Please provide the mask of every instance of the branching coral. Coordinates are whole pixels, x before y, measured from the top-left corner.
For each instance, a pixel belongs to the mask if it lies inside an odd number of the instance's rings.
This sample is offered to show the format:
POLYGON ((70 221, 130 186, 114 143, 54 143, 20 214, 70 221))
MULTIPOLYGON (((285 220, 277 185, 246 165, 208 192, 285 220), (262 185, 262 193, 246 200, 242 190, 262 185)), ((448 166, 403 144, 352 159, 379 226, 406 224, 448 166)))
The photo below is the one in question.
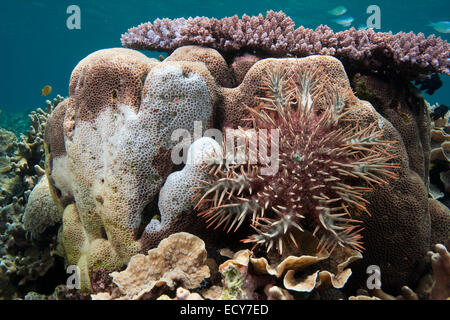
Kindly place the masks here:
MULTIPOLYGON (((39 108, 30 114, 31 125, 26 135, 22 134, 19 141, 10 141, 5 146, 4 154, 9 164, 1 173, 2 184, 0 202, 0 278, 2 283, 0 287, 0 296, 4 298, 11 298, 26 287, 32 285, 33 281, 45 275, 53 266, 55 260, 51 253, 50 244, 52 240, 50 234, 36 241, 27 236, 22 219, 28 199, 35 185, 44 174, 43 153, 44 155, 43 138, 47 119, 54 109, 63 98, 59 95, 52 101, 46 101, 46 110, 39 108)), ((47 205, 53 206, 48 194, 42 195, 47 198, 47 205)), ((40 204, 35 203, 38 207, 40 204)))
POLYGON ((44 145, 43 141, 46 122, 53 110, 64 98, 58 95, 53 101, 46 100, 46 110, 39 108, 29 114, 31 124, 27 134, 21 134, 20 139, 16 139, 5 131, 2 135, 5 145, 1 147, 5 149, 1 156, 7 163, 2 169, 1 176, 2 186, 0 190, 0 204, 4 206, 11 202, 13 197, 22 198, 27 199, 29 193, 44 173, 44 145))
POLYGON ((241 19, 236 16, 220 19, 202 17, 170 19, 157 19, 152 23, 148 22, 128 30, 121 39, 123 45, 130 48, 165 51, 172 51, 178 47, 186 45, 196 45, 214 48, 222 52, 257 51, 268 56, 283 57, 291 54, 300 57, 317 54, 326 55, 334 55, 341 59, 358 63, 362 68, 379 69, 391 62, 397 69, 402 71, 402 76, 413 76, 419 73, 439 72, 449 74, 449 62, 450 52, 448 43, 432 35, 427 38, 420 32, 417 36, 413 33, 377 33, 372 30, 357 30, 353 28, 335 34, 329 27, 320 25, 315 31, 301 26, 295 30, 293 20, 282 12, 268 11, 265 15, 251 16, 243 15, 241 19))
MULTIPOLYGON (((351 95, 332 86, 323 70, 303 61, 292 60, 288 69, 280 63, 269 66, 262 82, 264 96, 259 97, 259 104, 254 108, 250 108, 254 129, 264 133, 271 131, 263 137, 264 141, 271 141, 271 145, 258 142, 250 136, 256 132, 240 130, 239 137, 246 143, 237 147, 237 157, 242 156, 244 161, 229 162, 230 150, 224 150, 224 161, 205 166, 211 174, 209 179, 200 187, 197 195, 199 214, 218 227, 223 225, 229 231, 238 229, 248 215, 252 218, 252 225, 258 233, 244 241, 267 245, 268 251, 275 246, 281 254, 284 240, 290 240, 297 243, 291 231, 297 229, 301 231, 307 228, 321 235, 319 246, 332 251, 338 246, 346 246, 361 250, 360 237, 354 217, 362 213, 368 213, 367 206, 368 201, 363 198, 364 194, 396 177, 395 170, 398 166, 393 162, 390 148, 393 142, 382 138, 383 131, 379 123, 365 125, 350 117, 350 110, 356 102, 351 95), (271 173, 266 174, 269 159, 267 155, 269 150, 278 168, 271 173), (274 129, 281 140, 274 143, 274 129), (257 146, 265 148, 264 152, 257 154, 257 146)), ((224 146, 230 146, 225 140, 224 146)))

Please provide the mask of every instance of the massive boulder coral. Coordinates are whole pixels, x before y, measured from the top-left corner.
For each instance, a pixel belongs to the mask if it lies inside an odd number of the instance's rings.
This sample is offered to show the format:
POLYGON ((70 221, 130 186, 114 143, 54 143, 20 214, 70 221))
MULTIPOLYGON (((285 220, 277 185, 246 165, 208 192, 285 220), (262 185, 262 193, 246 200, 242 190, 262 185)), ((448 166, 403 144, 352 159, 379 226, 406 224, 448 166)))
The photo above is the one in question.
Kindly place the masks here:
MULTIPOLYGON (((237 59, 226 59, 214 49, 189 46, 177 48, 165 61, 160 62, 128 49, 100 50, 81 61, 72 74, 69 97, 55 109, 48 123, 45 137, 47 157, 46 169, 52 194, 63 213, 62 237, 67 262, 80 266, 85 289, 89 289, 89 271, 100 268, 115 270, 126 264, 132 255, 150 250, 170 234, 181 230, 188 231, 191 226, 200 223, 187 200, 195 184, 179 183, 195 172, 189 166, 167 178, 174 169, 170 155, 176 146, 187 146, 186 140, 179 144, 171 139, 176 129, 184 129, 195 141, 199 136, 194 127, 195 121, 199 121, 204 129, 215 127, 224 131, 228 127, 252 129, 257 116, 251 110, 260 112, 261 98, 267 98, 262 84, 268 69, 283 65, 294 70, 298 64, 326 75, 323 93, 314 102, 315 117, 330 111, 331 104, 339 114, 341 106, 346 110, 350 125, 363 131, 360 138, 375 138, 384 142, 376 152, 379 156, 371 164, 383 166, 384 174, 370 176, 372 186, 353 192, 347 204, 355 202, 361 214, 356 216, 366 228, 352 242, 365 246, 364 259, 356 262, 353 268, 355 281, 364 282, 366 265, 377 264, 382 268, 383 287, 394 290, 405 284, 413 286, 423 269, 421 262, 430 246, 432 206, 427 198, 429 143, 429 130, 423 99, 411 96, 402 86, 387 86, 401 98, 389 99, 408 103, 380 105, 371 92, 358 90, 357 81, 352 82, 359 98, 370 100, 371 104, 354 96, 342 63, 333 57, 313 56, 301 59, 260 59, 255 56, 243 56, 243 64, 237 59), (171 190, 185 189, 178 204, 171 201, 171 190), (326 99, 327 94, 343 99, 326 99)), ((447 220, 448 208, 440 208, 440 216, 447 220)), ((444 237, 446 232, 437 232, 436 240, 444 237)), ((273 111, 266 108, 265 112, 273 116, 273 111)), ((280 190, 271 190, 273 197, 280 190)), ((327 242, 323 247, 332 249, 327 242)), ((368 85, 358 86, 365 90, 368 85)), ((239 223, 249 214, 245 213, 239 223)))
POLYGON ((198 207, 203 210, 200 214, 219 226, 224 225, 229 231, 236 226, 236 230, 248 216, 252 218, 252 224, 258 233, 245 240, 283 251, 283 242, 287 240, 295 242, 292 230, 308 228, 321 236, 320 247, 332 250, 338 245, 361 249, 360 238, 354 217, 367 212, 367 201, 363 199, 363 195, 396 178, 396 150, 391 140, 386 139, 383 131, 390 128, 381 121, 368 121, 359 114, 363 108, 366 114, 375 113, 368 107, 360 104, 352 95, 348 87, 336 80, 346 77, 340 62, 331 57, 313 56, 301 59, 267 59, 259 62, 253 67, 262 66, 262 77, 259 83, 263 93, 255 97, 258 104, 255 108, 251 108, 253 127, 239 133, 238 140, 243 139, 245 143, 236 147, 227 135, 224 150, 224 162, 207 166, 207 170, 215 173, 202 185, 198 207), (240 153, 244 161, 229 162, 229 157, 235 154, 234 148, 241 148, 240 153), (338 77, 327 79, 334 72, 338 77))
POLYGON ((133 50, 118 48, 98 51, 88 56, 77 65, 72 73, 69 90, 70 96, 57 107, 49 120, 45 136, 47 159, 46 169, 52 194, 60 209, 64 210, 62 236, 67 262, 80 266, 84 288, 89 289, 88 272, 96 268, 116 269, 127 263, 130 257, 156 244, 170 233, 165 230, 157 235, 145 226, 157 214, 155 197, 172 168, 171 150, 176 144, 172 137, 174 130, 182 130, 193 136, 195 121, 202 129, 207 129, 212 125, 214 108, 216 101, 215 81, 204 64, 198 62, 180 61, 159 62, 133 50))
MULTIPOLYGON (((367 102, 353 98, 343 102, 349 111, 348 118, 357 119, 361 126, 377 125, 383 132, 381 139, 387 141, 396 141, 388 152, 395 157, 395 162, 399 167, 394 170, 399 179, 386 178, 389 184, 381 183, 363 196, 365 200, 356 201, 362 203, 367 202, 367 209, 371 215, 364 214, 358 215, 356 219, 363 221, 364 228, 362 241, 365 248, 364 257, 357 268, 361 277, 365 277, 365 267, 371 264, 378 264, 383 271, 383 282, 387 288, 394 288, 417 281, 423 268, 420 263, 430 245, 430 213, 428 204, 426 184, 427 170, 427 127, 425 121, 426 115, 420 104, 417 107, 419 114, 418 128, 423 129, 423 133, 417 129, 407 132, 398 129, 393 125, 401 115, 393 115, 394 123, 388 120, 367 102), (412 157, 417 154, 417 158, 412 157)), ((252 108, 257 106, 255 97, 264 96, 260 88, 265 68, 270 64, 294 64, 295 59, 289 60, 264 59, 254 64, 238 87, 230 89, 226 88, 221 92, 225 95, 224 104, 224 110, 232 110, 233 115, 227 119, 237 119, 245 116, 247 111, 242 105, 246 105, 252 108), (240 103, 228 104, 231 97, 238 97, 232 100, 240 103), (228 108, 229 104, 234 109, 228 108)), ((317 68, 322 67, 325 73, 330 75, 330 80, 341 90, 350 90, 350 85, 342 65, 339 61, 330 57, 320 56, 313 56, 300 60, 308 63, 317 68)), ((214 217, 215 213, 210 211, 209 217, 214 217)), ((222 217, 219 223, 226 218, 222 217)), ((243 123, 239 121, 236 125, 243 123)))
MULTIPOLYGON (((0 298, 7 299, 19 297, 30 288, 34 286, 37 279, 44 276, 48 276, 48 271, 54 267, 55 258, 51 253, 52 249, 53 235, 49 234, 42 234, 37 237, 29 237, 22 220, 26 205, 33 188, 45 173, 43 169, 44 165, 44 153, 43 138, 47 119, 54 109, 63 99, 59 94, 55 99, 46 101, 45 109, 38 108, 29 114, 30 126, 26 133, 20 135, 20 139, 16 139, 14 135, 0 129, 3 144, 0 153, 4 160, 0 174, 1 187, 0 194, 0 298)), ((47 205, 53 207, 47 193, 44 197, 48 200, 47 205)), ((37 224, 42 223, 37 218, 37 224)))
POLYGON ((34 187, 29 196, 22 220, 26 231, 37 234, 42 233, 49 227, 54 226, 62 221, 61 213, 55 205, 50 193, 47 177, 44 175, 36 186, 34 187))
MULTIPOLYGON (((430 135, 431 141, 430 164, 430 194, 434 199, 438 199, 448 205, 450 202, 450 129, 449 116, 445 115, 440 118, 431 119, 431 130, 430 135)), ((440 106, 436 104, 430 107, 427 103, 431 114, 440 106)))

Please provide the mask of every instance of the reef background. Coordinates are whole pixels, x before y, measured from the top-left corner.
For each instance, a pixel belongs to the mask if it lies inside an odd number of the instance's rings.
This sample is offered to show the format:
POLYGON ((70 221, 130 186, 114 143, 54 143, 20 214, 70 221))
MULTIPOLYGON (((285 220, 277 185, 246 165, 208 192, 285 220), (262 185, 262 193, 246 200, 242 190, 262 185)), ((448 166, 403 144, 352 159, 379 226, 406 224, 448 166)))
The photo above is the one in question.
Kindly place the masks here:
MULTIPOLYGON (((0 80, 2 91, 0 126, 16 132, 25 132, 29 124, 16 119, 28 119, 22 115, 41 105, 48 98, 53 98, 57 92, 64 96, 68 95, 68 82, 72 69, 83 57, 96 50, 113 47, 122 47, 118 36, 137 23, 164 17, 170 18, 196 16, 221 17, 246 14, 253 15, 272 9, 276 11, 282 10, 294 20, 296 24, 314 29, 321 24, 326 24, 336 31, 347 29, 331 21, 335 18, 326 11, 343 4, 355 21, 351 24, 357 28, 360 24, 365 24, 367 18, 366 9, 373 1, 348 0, 344 1, 324 0, 319 2, 313 1, 284 0, 278 1, 261 0, 256 4, 251 0, 231 1, 208 1, 200 0, 180 1, 176 0, 160 1, 150 1, 132 0, 124 2, 116 0, 79 1, 56 0, 24 1, 4 0, 0 14, 0 34, 4 44, 9 49, 0 51, 4 76, 0 80), (69 16, 66 12, 68 5, 77 4, 81 10, 81 30, 68 30, 65 22, 69 16), (51 85, 54 89, 49 97, 41 97, 41 89, 46 85, 51 85)), ((449 41, 450 34, 437 33, 433 28, 425 26, 431 22, 449 20, 447 14, 450 10, 450 2, 441 0, 415 1, 398 0, 394 1, 383 0, 376 3, 381 9, 381 28, 381 32, 423 32, 426 36, 435 33, 443 39, 449 41)), ((423 94, 430 103, 450 104, 450 76, 440 75, 445 85, 431 96, 423 94)), ((147 56, 158 57, 160 52, 144 52, 147 56)))

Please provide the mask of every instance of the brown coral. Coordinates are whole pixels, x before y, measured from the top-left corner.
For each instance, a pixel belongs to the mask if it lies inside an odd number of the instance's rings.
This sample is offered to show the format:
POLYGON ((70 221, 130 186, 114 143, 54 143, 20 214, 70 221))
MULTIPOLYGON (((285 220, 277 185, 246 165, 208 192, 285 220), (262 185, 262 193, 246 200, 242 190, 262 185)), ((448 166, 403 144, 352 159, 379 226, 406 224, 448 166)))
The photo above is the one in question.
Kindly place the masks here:
POLYGON ((388 80, 372 76, 356 75, 352 82, 358 97, 362 99, 366 99, 372 103, 381 116, 392 124, 394 128, 389 130, 389 135, 400 142, 399 159, 402 167, 399 173, 399 179, 388 185, 382 186, 375 192, 368 194, 367 199, 371 203, 367 209, 373 214, 369 217, 360 217, 366 227, 362 234, 369 249, 365 254, 363 261, 356 263, 355 268, 361 276, 361 284, 365 282, 363 274, 368 265, 377 265, 381 268, 383 289, 393 294, 398 294, 401 287, 405 285, 414 287, 425 270, 424 256, 430 247, 430 239, 432 232, 432 213, 428 199, 428 188, 430 145, 430 120, 428 110, 424 100, 411 85, 392 80, 388 80))
MULTIPOLYGON (((430 194, 433 199, 438 199, 448 204, 450 192, 450 125, 448 121, 448 116, 444 115, 442 118, 432 119, 430 136, 431 140, 430 167, 431 167, 430 174, 430 194)), ((431 111, 439 107, 437 105, 431 106, 427 105, 431 111)))
POLYGON ((29 196, 22 220, 26 231, 37 234, 44 232, 46 228, 47 228, 61 222, 62 218, 61 213, 55 205, 50 193, 47 176, 43 176, 37 185, 34 187, 29 196))
POLYGON ((122 48, 114 48, 116 49, 102 50, 94 55, 90 55, 79 62, 72 73, 69 88, 69 94, 74 100, 75 116, 78 121, 81 120, 92 122, 104 109, 112 107, 114 110, 118 110, 118 106, 122 104, 128 105, 136 112, 138 111, 141 98, 141 91, 144 85, 145 78, 151 67, 152 63, 156 63, 156 60, 147 58, 144 54, 135 51, 122 48))
POLYGON ((265 258, 252 258, 251 261, 255 271, 258 274, 266 272, 275 276, 278 278, 283 276, 283 284, 286 289, 297 292, 310 292, 315 289, 319 288, 323 290, 327 288, 331 288, 342 289, 346 284, 352 273, 351 269, 346 267, 351 263, 362 258, 362 255, 356 251, 348 250, 340 257, 335 255, 331 256, 329 254, 321 255, 312 255, 290 256, 281 261, 276 267, 270 266, 265 258), (327 259, 334 262, 324 263, 327 259))
POLYGON ((210 48, 206 48, 195 46, 184 46, 177 49, 171 53, 165 61, 186 61, 199 62, 204 63, 206 67, 214 78, 217 84, 222 87, 234 87, 234 81, 231 75, 227 64, 225 60, 217 51, 210 48))

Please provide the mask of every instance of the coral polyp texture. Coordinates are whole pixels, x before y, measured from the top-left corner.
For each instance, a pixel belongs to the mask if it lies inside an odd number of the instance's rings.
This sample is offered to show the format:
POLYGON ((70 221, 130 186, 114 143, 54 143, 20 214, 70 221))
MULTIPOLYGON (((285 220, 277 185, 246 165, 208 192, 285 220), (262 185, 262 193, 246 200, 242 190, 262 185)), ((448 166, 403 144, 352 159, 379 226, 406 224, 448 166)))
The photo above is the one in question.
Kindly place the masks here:
MULTIPOLYGON (((96 51, 82 60, 75 68, 71 76, 69 97, 57 107, 49 120, 46 132, 47 162, 47 173, 55 201, 64 212, 62 236, 67 263, 79 265, 82 273, 83 288, 89 289, 88 273, 95 268, 114 270, 127 263, 130 257, 142 251, 144 242, 152 241, 153 246, 169 234, 165 231, 153 233, 146 227, 152 217, 157 216, 156 196, 164 181, 172 170, 171 149, 176 143, 170 139, 174 130, 183 129, 192 134, 195 120, 206 129, 211 126, 215 93, 208 87, 214 80, 204 65, 197 62, 161 62, 129 49, 120 48, 96 51)), ((175 228, 183 224, 178 223, 167 227, 175 228)))
MULTIPOLYGON (((389 180, 397 177, 395 171, 398 167, 392 154, 394 142, 384 139, 381 121, 368 124, 352 116, 351 111, 359 103, 350 90, 337 87, 328 77, 327 70, 319 64, 314 63, 315 57, 304 60, 291 59, 267 62, 265 76, 261 79, 263 95, 257 97, 257 106, 249 109, 252 115, 253 129, 238 131, 236 135, 245 143, 236 146, 224 141, 223 161, 205 166, 204 170, 212 173, 197 194, 199 215, 205 217, 211 225, 222 226, 229 231, 238 228, 248 216, 257 234, 243 241, 266 245, 268 250, 275 246, 282 254, 285 239, 297 243, 292 230, 309 230, 320 235, 319 248, 333 251, 337 246, 363 250, 356 217, 362 214, 370 214, 367 209, 368 202, 363 196, 381 184, 387 184, 389 180), (238 160, 230 161, 230 154, 238 160), (275 165, 272 171, 268 165, 275 165)), ((339 68, 340 63, 332 58, 323 58, 323 64, 329 64, 328 68, 339 68)))
POLYGON ((194 45, 214 48, 222 52, 256 51, 265 56, 284 57, 290 54, 299 57, 317 54, 326 55, 334 55, 340 59, 352 62, 360 62, 359 66, 379 70, 385 65, 394 66, 404 76, 414 77, 421 73, 437 72, 449 74, 449 68, 450 48, 447 42, 433 35, 426 38, 422 33, 417 34, 400 32, 396 34, 389 33, 375 32, 371 29, 365 30, 351 29, 335 33, 328 27, 321 25, 315 31, 301 26, 296 29, 294 21, 282 12, 275 12, 271 10, 264 15, 253 16, 243 15, 241 19, 236 16, 219 19, 203 17, 170 19, 156 19, 153 23, 147 22, 128 30, 121 38, 123 46, 135 49, 156 50, 169 52, 181 46, 194 45))

